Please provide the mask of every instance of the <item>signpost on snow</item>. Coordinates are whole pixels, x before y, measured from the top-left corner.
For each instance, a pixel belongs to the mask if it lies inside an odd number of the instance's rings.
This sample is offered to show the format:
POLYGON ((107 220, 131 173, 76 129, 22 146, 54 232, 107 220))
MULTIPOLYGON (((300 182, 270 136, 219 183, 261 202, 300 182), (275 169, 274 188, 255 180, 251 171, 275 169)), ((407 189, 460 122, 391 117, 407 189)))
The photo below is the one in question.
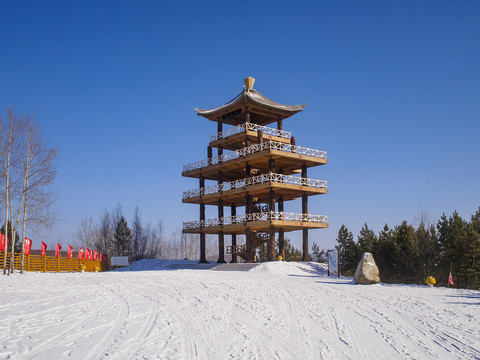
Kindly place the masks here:
POLYGON ((340 276, 339 269, 339 255, 338 250, 334 249, 336 250, 327 250, 328 268, 328 277, 332 273, 336 274, 338 278, 340 276))

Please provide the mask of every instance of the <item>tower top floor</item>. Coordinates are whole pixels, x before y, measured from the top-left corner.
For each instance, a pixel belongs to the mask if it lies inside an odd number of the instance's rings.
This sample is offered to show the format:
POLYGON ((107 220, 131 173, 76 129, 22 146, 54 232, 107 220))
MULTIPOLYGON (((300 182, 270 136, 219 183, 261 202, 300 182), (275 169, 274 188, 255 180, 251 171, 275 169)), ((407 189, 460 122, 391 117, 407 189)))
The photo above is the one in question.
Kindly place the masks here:
POLYGON ((303 110, 306 104, 298 105, 286 105, 280 104, 264 96, 253 88, 254 79, 248 76, 245 80, 245 85, 243 91, 230 101, 216 108, 202 110, 195 108, 197 115, 202 116, 212 121, 223 123, 236 126, 243 123, 248 122, 264 126, 289 117, 303 110))

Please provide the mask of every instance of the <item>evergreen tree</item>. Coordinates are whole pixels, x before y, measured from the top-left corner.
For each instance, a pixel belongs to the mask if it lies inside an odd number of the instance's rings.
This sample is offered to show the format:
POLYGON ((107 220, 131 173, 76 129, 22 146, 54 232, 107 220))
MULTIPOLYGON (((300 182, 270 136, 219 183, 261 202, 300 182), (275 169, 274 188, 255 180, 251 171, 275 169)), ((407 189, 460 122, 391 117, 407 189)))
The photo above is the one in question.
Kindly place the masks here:
POLYGON ((326 253, 324 249, 320 250, 319 246, 314 242, 312 245, 312 251, 313 257, 312 255, 313 261, 324 263, 326 262, 326 253))
POLYGON ((437 236, 434 225, 428 226, 422 221, 416 230, 416 235, 418 243, 418 269, 416 283, 422 283, 426 278, 434 273, 437 261, 438 261, 437 236))
POLYGON ((416 277, 416 265, 418 258, 418 245, 415 230, 412 225, 408 225, 407 221, 403 221, 400 225, 395 227, 393 238, 397 246, 398 265, 397 272, 398 275, 404 275, 398 280, 400 280, 406 283, 412 282, 416 277))
POLYGON ((293 247, 293 246, 288 238, 285 238, 285 261, 301 261, 302 259, 302 252, 299 250, 293 247))
POLYGON ((127 256, 131 257, 133 255, 132 246, 132 234, 124 217, 122 216, 116 226, 114 235, 114 239, 117 256, 127 256))
POLYGON ((390 282, 394 280, 395 276, 394 275, 397 268, 398 267, 397 262, 398 261, 397 256, 398 251, 396 244, 393 240, 393 230, 389 228, 387 224, 385 224, 383 229, 379 232, 378 239, 375 252, 375 260, 380 273, 381 280, 386 282, 390 282))
POLYGON ((266 262, 267 260, 267 247, 266 243, 262 243, 259 247, 258 250, 259 262, 266 262))
POLYGON ((478 288, 480 275, 480 235, 477 231, 474 224, 472 218, 472 222, 467 224, 466 233, 466 238, 464 244, 464 250, 462 260, 462 264, 459 270, 459 276, 463 276, 466 283, 466 288, 478 288))
POLYGON ((353 239, 353 235, 343 223, 339 230, 337 240, 336 238, 338 244, 336 248, 340 253, 340 265, 342 274, 347 275, 353 275, 360 259, 359 251, 357 245, 353 239))
MULTIPOLYGON (((14 250, 15 253, 21 253, 22 249, 22 243, 20 240, 19 235, 16 230, 15 228, 14 230, 14 237, 15 241, 14 250)), ((12 225, 9 219, 7 226, 8 224, 8 236, 4 236, 9 239, 8 240, 8 252, 12 251, 11 250, 11 243, 10 241, 12 225)), ((5 223, 0 230, 1 234, 5 235, 5 223)))
POLYGON ((372 253, 375 259, 375 251, 377 243, 378 240, 376 235, 375 232, 368 227, 367 222, 366 224, 365 222, 360 231, 357 241, 360 255, 361 254, 368 252, 372 253))

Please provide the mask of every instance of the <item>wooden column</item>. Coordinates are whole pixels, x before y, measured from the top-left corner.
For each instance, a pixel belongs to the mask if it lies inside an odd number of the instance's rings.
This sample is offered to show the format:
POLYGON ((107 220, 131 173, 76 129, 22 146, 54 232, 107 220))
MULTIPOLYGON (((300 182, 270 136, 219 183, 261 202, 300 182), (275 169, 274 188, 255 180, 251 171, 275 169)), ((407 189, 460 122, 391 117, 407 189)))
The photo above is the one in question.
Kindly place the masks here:
POLYGON ((263 143, 263 130, 258 130, 257 133, 257 142, 261 143, 262 141, 263 143))
POLYGON ((283 130, 283 121, 281 118, 277 120, 277 129, 279 130, 283 130))
MULTIPOLYGON (((279 253, 282 257, 284 261, 285 259, 285 248, 284 231, 283 229, 279 229, 279 253)), ((279 212, 283 212, 284 210, 284 202, 282 197, 281 196, 278 200, 278 210, 279 212)))
POLYGON ((250 113, 248 109, 246 111, 245 109, 244 116, 244 120, 246 123, 250 123, 250 113))
MULTIPOLYGON (((247 222, 246 237, 246 250, 247 262, 253 262, 253 247, 252 249, 253 243, 253 236, 250 228, 249 227, 248 223, 247 222)), ((250 214, 252 211, 252 196, 248 194, 246 196, 245 214, 250 214)))
MULTIPOLYGON (((302 260, 305 261, 309 261, 309 254, 308 233, 308 229, 303 229, 303 256, 302 260)), ((302 196, 302 214, 308 214, 308 198, 305 192, 304 192, 302 196)), ((307 178, 307 168, 305 163, 303 163, 302 168, 301 174, 302 178, 307 178)))
MULTIPOLYGON (((267 261, 275 261, 276 256, 275 241, 275 228, 271 225, 270 230, 269 239, 267 243, 267 261)), ((269 192, 269 207, 270 211, 275 211, 275 193, 272 189, 269 192)))
POLYGON ((270 158, 268 163, 269 165, 269 171, 273 173, 275 172, 275 160, 271 158, 270 158))
MULTIPOLYGON (((225 263, 225 258, 224 256, 225 252, 224 237, 224 233, 225 232, 221 231, 218 234, 218 238, 219 256, 217 262, 218 263, 225 263)), ((224 212, 223 199, 219 198, 221 199, 218 199, 218 216, 220 225, 223 225, 224 212)), ((223 174, 220 170, 217 175, 218 185, 222 184, 223 180, 223 174)))
MULTIPOLYGON (((206 248, 205 233, 201 232, 200 235, 200 263, 209 263, 206 259, 206 248)), ((200 221, 205 220, 205 205, 204 203, 200 203, 200 221)), ((202 175, 199 180, 199 184, 200 188, 204 188, 205 186, 205 179, 202 175)))
MULTIPOLYGON (((249 262, 253 262, 253 236, 250 228, 249 227, 248 222, 246 226, 247 228, 245 233, 246 237, 246 261, 249 262)), ((247 193, 245 197, 245 214, 250 214, 252 211, 252 196, 247 193)), ((247 178, 251 176, 251 166, 248 164, 246 164, 245 169, 245 177, 247 178)))
MULTIPOLYGON (((236 249, 235 248, 237 244, 236 238, 236 234, 232 234, 232 241, 231 246, 232 244, 232 249, 236 249)), ((236 216, 236 207, 233 203, 231 206, 231 215, 232 217, 236 216)), ((234 253, 232 253, 232 258, 231 263, 236 263, 237 261, 237 255, 234 253)), ((235 220, 234 222, 236 222, 235 220)))

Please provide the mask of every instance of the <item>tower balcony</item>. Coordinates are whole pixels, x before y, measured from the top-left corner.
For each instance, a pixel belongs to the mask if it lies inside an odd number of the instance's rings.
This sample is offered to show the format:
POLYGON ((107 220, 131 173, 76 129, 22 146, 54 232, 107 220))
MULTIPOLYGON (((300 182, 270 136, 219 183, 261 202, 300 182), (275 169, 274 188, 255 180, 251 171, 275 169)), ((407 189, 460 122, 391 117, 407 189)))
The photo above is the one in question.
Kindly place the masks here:
POLYGON ((210 147, 221 147, 228 150, 233 150, 245 147, 245 139, 248 138, 253 143, 264 141, 274 141, 289 144, 291 140, 291 132, 286 131, 251 123, 243 123, 210 136, 210 147))
POLYGON ((245 168, 248 164, 252 169, 260 169, 266 172, 270 169, 269 162, 270 159, 275 160, 275 167, 282 170, 283 174, 289 175, 298 171, 304 163, 308 167, 323 165, 327 163, 327 154, 325 151, 287 144, 276 141, 268 141, 259 143, 215 157, 209 158, 183 166, 182 176, 198 178, 202 176, 207 179, 216 180, 218 172, 222 172, 225 178, 241 178, 245 176, 245 168))
POLYGON ((324 228, 328 227, 327 215, 319 215, 295 213, 279 212, 269 211, 271 212, 264 212, 254 213, 218 218, 197 221, 183 222, 183 233, 194 233, 217 234, 220 232, 227 234, 239 234, 244 233, 246 229, 264 232, 270 231, 271 227, 281 229, 286 232, 304 229, 324 228))
POLYGON ((225 206, 233 205, 240 206, 245 205, 245 192, 257 198, 259 202, 267 202, 269 198, 269 191, 274 189, 276 198, 281 198, 285 201, 293 200, 300 197, 304 194, 308 195, 327 194, 327 181, 273 173, 267 173, 239 180, 238 180, 195 189, 183 192, 183 203, 203 203, 209 205, 217 205, 219 199, 222 199, 225 206))

